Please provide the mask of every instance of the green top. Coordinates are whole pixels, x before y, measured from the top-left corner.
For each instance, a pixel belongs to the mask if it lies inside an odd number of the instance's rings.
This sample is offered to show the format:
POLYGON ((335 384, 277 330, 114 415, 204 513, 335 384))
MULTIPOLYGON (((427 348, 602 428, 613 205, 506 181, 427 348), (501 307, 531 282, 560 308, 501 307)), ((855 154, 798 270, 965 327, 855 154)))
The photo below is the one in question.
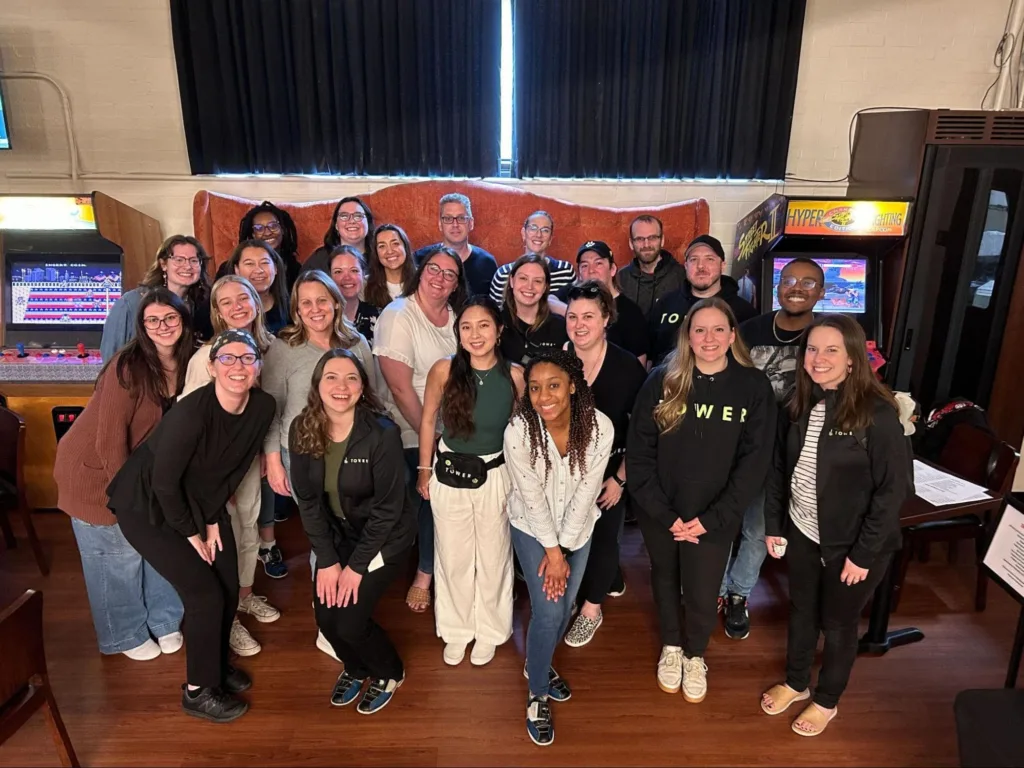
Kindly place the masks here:
POLYGON ((324 459, 325 463, 324 490, 328 497, 329 504, 333 513, 337 516, 344 517, 339 491, 338 480, 340 468, 346 453, 348 438, 340 442, 329 441, 326 448, 324 459))
POLYGON ((473 383, 476 389, 476 400, 473 415, 474 433, 466 439, 453 437, 446 426, 442 433, 442 437, 449 451, 480 456, 502 452, 504 430, 508 425, 513 405, 513 386, 511 380, 496 366, 484 371, 473 370, 473 383))

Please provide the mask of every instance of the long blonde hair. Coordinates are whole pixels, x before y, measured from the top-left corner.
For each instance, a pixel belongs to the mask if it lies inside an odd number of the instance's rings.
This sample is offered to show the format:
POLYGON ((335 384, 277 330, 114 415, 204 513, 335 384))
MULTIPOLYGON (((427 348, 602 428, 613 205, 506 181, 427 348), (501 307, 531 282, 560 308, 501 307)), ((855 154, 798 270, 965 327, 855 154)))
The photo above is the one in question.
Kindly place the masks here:
POLYGON ((278 332, 277 337, 292 347, 298 346, 308 341, 308 333, 299 316, 298 298, 300 285, 313 282, 321 284, 331 297, 334 308, 334 319, 331 343, 331 347, 348 349, 356 345, 362 336, 346 319, 344 313, 346 302, 333 280, 323 271, 315 269, 300 273, 293 286, 290 297, 290 324, 278 332))
POLYGON ((217 302, 217 297, 220 289, 227 284, 236 283, 244 289, 254 304, 256 314, 251 326, 251 333, 262 355, 266 352, 273 341, 273 336, 266 328, 264 308, 258 292, 249 280, 239 275, 229 273, 216 281, 211 291, 211 324, 215 335, 230 328, 222 315, 217 302))
POLYGON ((730 347, 734 361, 746 367, 753 367, 748 348, 739 335, 736 317, 727 303, 718 297, 700 299, 690 308, 679 328, 676 348, 667 358, 664 364, 665 371, 662 389, 662 399, 653 411, 654 419, 663 434, 672 431, 682 423, 687 410, 687 403, 692 387, 695 364, 693 352, 689 342, 689 331, 695 314, 704 309, 717 309, 726 316, 731 330, 735 333, 734 340, 730 347))

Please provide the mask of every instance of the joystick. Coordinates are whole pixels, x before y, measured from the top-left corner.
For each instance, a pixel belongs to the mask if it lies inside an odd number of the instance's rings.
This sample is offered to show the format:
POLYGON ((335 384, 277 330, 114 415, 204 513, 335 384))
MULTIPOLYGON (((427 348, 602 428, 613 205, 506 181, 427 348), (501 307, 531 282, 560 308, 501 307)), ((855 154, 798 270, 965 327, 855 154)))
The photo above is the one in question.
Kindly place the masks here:
POLYGON ((24 358, 28 356, 25 350, 24 343, 18 342, 16 346, 18 354, 17 355, 18 358, 24 358))
POLYGON ((77 349, 78 353, 77 357, 83 359, 87 358, 89 356, 86 352, 86 348, 84 343, 80 342, 77 345, 77 349))

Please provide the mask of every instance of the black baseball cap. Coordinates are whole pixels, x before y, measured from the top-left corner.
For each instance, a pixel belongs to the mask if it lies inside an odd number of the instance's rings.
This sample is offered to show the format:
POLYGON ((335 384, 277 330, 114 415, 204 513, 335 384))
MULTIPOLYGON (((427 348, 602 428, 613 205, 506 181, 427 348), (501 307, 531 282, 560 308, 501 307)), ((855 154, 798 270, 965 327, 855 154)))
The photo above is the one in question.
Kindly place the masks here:
POLYGON ((576 259, 579 262, 583 254, 588 251, 593 251, 610 262, 614 263, 614 259, 612 249, 604 241, 596 240, 589 240, 580 246, 577 252, 576 259))
POLYGON ((725 260, 725 254, 724 249, 720 241, 716 238, 710 235, 702 235, 693 239, 688 245, 684 254, 684 259, 696 246, 703 245, 711 248, 720 259, 725 260))

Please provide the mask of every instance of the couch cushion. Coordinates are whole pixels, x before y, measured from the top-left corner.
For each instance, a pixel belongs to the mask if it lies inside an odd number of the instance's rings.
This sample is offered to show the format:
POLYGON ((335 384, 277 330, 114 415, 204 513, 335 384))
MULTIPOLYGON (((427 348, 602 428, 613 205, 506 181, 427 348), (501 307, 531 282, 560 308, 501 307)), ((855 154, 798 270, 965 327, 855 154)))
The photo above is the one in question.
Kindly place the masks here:
MULTIPOLYGON (((651 208, 612 208, 574 204, 535 194, 506 185, 474 181, 418 181, 397 184, 360 196, 373 212, 376 223, 396 223, 405 228, 414 250, 440 240, 437 226, 439 197, 448 192, 463 192, 472 200, 475 225, 470 241, 492 253, 500 264, 515 260, 522 252, 520 229, 524 218, 535 210, 547 210, 555 220, 555 235, 550 255, 574 262, 577 248, 588 239, 606 240, 613 249, 618 264, 623 265, 632 259, 628 244, 628 225, 641 212, 656 215, 665 223, 666 247, 680 260, 691 238, 709 231, 709 209, 706 199, 697 199, 651 208)), ((239 221, 248 209, 262 201, 220 194, 203 190, 196 193, 193 206, 195 236, 204 244, 217 266, 226 260, 237 241, 239 221)), ((274 202, 293 216, 299 235, 299 259, 304 260, 321 244, 337 199, 306 203, 274 202)))

